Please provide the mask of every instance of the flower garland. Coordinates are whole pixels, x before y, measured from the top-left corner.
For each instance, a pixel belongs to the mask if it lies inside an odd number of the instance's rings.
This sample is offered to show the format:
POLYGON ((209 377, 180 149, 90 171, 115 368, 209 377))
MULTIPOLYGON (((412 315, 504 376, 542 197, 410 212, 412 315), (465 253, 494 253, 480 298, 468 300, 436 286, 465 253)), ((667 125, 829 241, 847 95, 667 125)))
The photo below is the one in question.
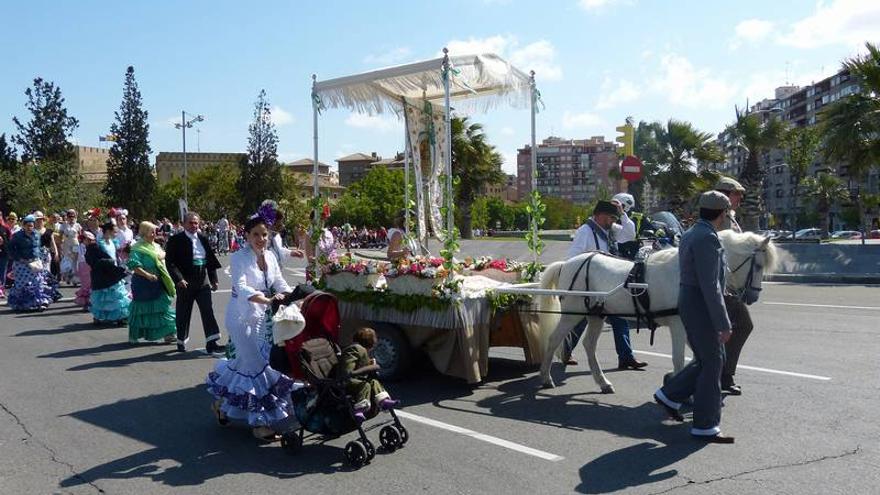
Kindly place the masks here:
POLYGON ((388 268, 388 264, 373 260, 354 259, 350 254, 344 254, 334 261, 330 261, 321 268, 324 275, 342 273, 352 273, 356 275, 382 274, 386 272, 388 268))
POLYGON ((430 279, 444 278, 454 273, 455 265, 452 272, 448 269, 444 258, 416 256, 406 258, 402 258, 398 261, 397 265, 388 269, 385 273, 385 277, 395 277, 405 275, 411 275, 419 278, 430 279))

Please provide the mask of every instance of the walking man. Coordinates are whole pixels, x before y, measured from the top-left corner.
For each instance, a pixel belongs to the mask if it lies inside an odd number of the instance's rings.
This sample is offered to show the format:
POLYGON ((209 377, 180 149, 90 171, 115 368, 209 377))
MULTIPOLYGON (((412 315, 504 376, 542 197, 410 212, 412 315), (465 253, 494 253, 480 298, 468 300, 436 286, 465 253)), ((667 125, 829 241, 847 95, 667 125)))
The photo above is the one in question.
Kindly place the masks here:
POLYGON ((213 312, 211 292, 218 289, 217 271, 221 266, 206 237, 199 232, 200 218, 196 212, 188 212, 184 218, 184 230, 170 237, 166 246, 166 263, 171 276, 177 287, 176 318, 178 352, 185 352, 189 336, 190 321, 194 302, 198 305, 206 338, 206 353, 219 357, 224 355, 226 347, 219 344, 220 332, 213 312))
MULTIPOLYGON (((742 391, 740 386, 735 383, 734 378, 738 361, 741 351, 753 328, 753 323, 747 305, 754 301, 743 301, 741 297, 730 292, 725 289, 724 298, 728 316, 731 322, 733 334, 730 339, 725 345, 726 361, 722 371, 721 384, 722 389, 731 395, 741 395, 742 391)), ((735 210, 740 205, 745 189, 741 184, 732 178, 722 177, 716 185, 715 189, 728 197, 731 203, 731 208, 726 215, 719 230, 731 229, 735 232, 743 232, 735 218, 735 210)))
POLYGON ((680 282, 678 308, 694 356, 690 363, 654 393, 654 398, 670 418, 680 422, 684 420, 679 411, 684 400, 693 395, 693 421, 691 433, 695 439, 713 443, 733 443, 735 438, 722 435, 720 427, 721 411, 721 376, 724 359, 724 345, 731 337, 731 326, 724 302, 723 292, 725 285, 725 265, 723 248, 717 234, 731 205, 730 200, 718 191, 708 191, 699 198, 700 218, 696 224, 683 235, 679 248, 680 282))
MULTIPOLYGON (((623 207, 619 201, 599 201, 594 209, 593 216, 577 230, 568 254, 569 258, 591 251, 600 251, 614 255, 618 255, 617 242, 629 242, 636 238, 635 225, 625 212, 623 207), (619 218, 620 224, 615 222, 619 218)), ((612 326, 620 370, 645 368, 647 363, 636 360, 630 342, 629 327, 627 321, 620 317, 609 316, 605 319, 612 326)), ((569 333, 564 343, 563 356, 567 365, 577 365, 576 361, 572 359, 571 355, 587 326, 586 317, 569 333)))

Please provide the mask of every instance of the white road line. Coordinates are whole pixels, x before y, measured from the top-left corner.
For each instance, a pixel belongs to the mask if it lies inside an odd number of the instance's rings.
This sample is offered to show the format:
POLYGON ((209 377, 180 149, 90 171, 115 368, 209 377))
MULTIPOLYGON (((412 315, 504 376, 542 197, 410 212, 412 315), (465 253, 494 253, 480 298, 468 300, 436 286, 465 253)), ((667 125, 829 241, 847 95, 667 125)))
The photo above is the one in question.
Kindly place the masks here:
POLYGON ((404 411, 396 411, 396 414, 403 418, 470 437, 479 440, 512 450, 553 462, 562 461, 564 457, 532 448, 509 441, 456 426, 435 420, 404 411))
POLYGON ((798 303, 778 302, 764 302, 761 304, 770 305, 792 306, 803 307, 831 308, 846 309, 852 309, 871 310, 880 311, 880 307, 864 306, 831 305, 817 304, 798 303))
MULTIPOLYGON (((757 367, 738 364, 736 369, 744 369, 782 375, 825 381, 829 381, 833 378, 830 377, 793 372, 757 367)), ((671 359, 671 355, 646 351, 634 350, 633 352, 646 355, 669 358, 671 359)), ((689 361, 690 357, 684 358, 689 361)))

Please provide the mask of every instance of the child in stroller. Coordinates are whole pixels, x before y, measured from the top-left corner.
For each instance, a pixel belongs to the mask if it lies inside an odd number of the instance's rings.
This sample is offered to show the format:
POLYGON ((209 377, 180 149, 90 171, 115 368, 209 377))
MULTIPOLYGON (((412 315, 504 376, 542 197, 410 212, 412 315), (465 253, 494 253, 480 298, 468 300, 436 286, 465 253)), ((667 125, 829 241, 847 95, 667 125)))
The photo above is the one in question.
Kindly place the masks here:
POLYGON ((360 373, 364 371, 378 372, 379 367, 374 359, 369 357, 369 351, 376 345, 376 334, 374 330, 363 326, 354 333, 352 345, 342 349, 341 364, 347 377, 346 392, 356 401, 354 405, 354 417, 360 422, 364 422, 369 411, 393 409, 399 402, 393 400, 376 377, 371 374, 360 373))

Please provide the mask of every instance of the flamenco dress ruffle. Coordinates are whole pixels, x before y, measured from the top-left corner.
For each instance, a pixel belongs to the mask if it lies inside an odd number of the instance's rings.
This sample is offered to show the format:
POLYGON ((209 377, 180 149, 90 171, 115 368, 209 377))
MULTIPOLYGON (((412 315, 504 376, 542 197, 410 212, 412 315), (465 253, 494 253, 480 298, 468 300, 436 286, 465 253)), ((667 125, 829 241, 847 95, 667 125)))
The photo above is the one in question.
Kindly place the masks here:
POLYGON ((152 341, 160 340, 165 337, 176 333, 175 312, 172 308, 172 298, 164 293, 155 299, 146 301, 132 301, 130 308, 128 320, 129 328, 129 340, 134 341, 141 339, 152 341))
POLYGON ((252 427, 272 425, 286 419, 291 413, 290 395, 293 390, 302 386, 281 373, 271 368, 268 364, 259 372, 253 375, 241 372, 234 367, 237 361, 219 360, 214 371, 210 372, 206 381, 208 392, 221 401, 221 411, 230 419, 246 421, 252 427))
POLYGON ((90 300, 90 310, 94 318, 99 321, 119 321, 129 319, 131 300, 124 280, 121 280, 109 288, 91 291, 90 300))
POLYGON ((78 277, 80 282, 80 286, 75 294, 75 304, 86 308, 90 305, 91 285, 91 270, 87 263, 81 263, 78 269, 78 277))
POLYGON ((14 276, 14 284, 8 295, 8 305, 15 311, 26 311, 35 310, 47 306, 53 302, 53 293, 49 284, 46 279, 46 272, 42 270, 35 272, 30 268, 26 262, 16 261, 13 265, 12 272, 14 276))

